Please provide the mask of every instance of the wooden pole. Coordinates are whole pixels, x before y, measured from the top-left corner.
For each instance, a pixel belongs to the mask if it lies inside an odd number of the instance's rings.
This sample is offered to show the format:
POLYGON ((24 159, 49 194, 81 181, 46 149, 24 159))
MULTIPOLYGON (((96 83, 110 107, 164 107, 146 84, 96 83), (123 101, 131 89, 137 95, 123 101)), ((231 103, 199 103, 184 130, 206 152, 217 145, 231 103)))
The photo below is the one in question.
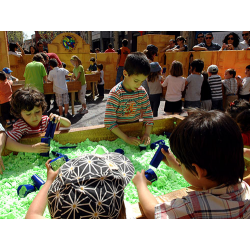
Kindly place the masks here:
POLYGON ((6 67, 10 68, 10 64, 8 52, 7 35, 7 31, 0 31, 0 58, 1 58, 0 63, 0 67, 1 71, 4 67, 6 67))

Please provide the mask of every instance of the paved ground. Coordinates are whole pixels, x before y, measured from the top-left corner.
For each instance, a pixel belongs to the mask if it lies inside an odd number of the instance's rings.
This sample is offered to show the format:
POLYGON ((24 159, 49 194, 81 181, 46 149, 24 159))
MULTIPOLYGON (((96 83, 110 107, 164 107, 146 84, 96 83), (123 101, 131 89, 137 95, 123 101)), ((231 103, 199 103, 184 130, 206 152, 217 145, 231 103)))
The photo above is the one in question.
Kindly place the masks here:
MULTIPOLYGON (((71 122, 72 123, 71 128, 75 128, 84 127, 103 124, 104 122, 104 118, 107 99, 109 91, 107 90, 105 93, 104 98, 102 99, 95 97, 94 101, 87 98, 87 107, 89 111, 87 114, 83 115, 78 114, 77 112, 81 107, 80 103, 79 102, 75 102, 75 115, 72 115, 72 111, 71 104, 69 108, 70 118, 69 118, 71 122)), ((162 115, 164 111, 163 112, 165 102, 162 98, 161 103, 159 109, 159 115, 162 115)), ((59 114, 58 108, 57 110, 53 109, 53 105, 51 105, 51 110, 50 108, 49 113, 51 112, 59 114)), ((5 126, 5 122, 1 116, 0 118, 0 122, 5 126)))

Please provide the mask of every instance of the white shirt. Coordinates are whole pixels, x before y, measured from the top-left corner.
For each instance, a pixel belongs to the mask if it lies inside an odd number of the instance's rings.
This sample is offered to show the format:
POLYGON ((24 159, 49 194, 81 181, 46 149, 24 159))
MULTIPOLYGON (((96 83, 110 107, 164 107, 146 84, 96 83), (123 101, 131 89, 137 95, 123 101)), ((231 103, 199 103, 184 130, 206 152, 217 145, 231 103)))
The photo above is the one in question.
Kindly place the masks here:
POLYGON ((56 67, 54 68, 49 73, 48 80, 51 81, 53 81, 53 92, 57 93, 58 94, 63 94, 68 93, 68 89, 66 81, 65 76, 69 74, 69 71, 63 68, 60 68, 56 67))
POLYGON ((246 95, 250 94, 250 90, 249 92, 250 86, 250 77, 245 77, 242 82, 243 85, 240 89, 239 94, 242 95, 246 95))
POLYGON ((101 76, 100 74, 101 82, 97 84, 100 85, 104 85, 104 72, 102 69, 100 72, 101 76))
POLYGON ((245 49, 249 47, 248 43, 244 40, 245 41, 240 42, 238 46, 239 49, 241 50, 245 49))
POLYGON ((23 53, 19 52, 8 51, 9 56, 10 55, 14 55, 18 57, 21 57, 23 55, 21 54, 23 53))

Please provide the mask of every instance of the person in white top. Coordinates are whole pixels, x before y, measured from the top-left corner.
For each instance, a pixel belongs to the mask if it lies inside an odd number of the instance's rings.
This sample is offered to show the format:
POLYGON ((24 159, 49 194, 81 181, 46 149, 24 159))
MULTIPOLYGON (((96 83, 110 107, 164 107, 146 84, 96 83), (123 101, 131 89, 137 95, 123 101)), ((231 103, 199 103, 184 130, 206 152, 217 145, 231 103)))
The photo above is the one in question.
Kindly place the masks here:
POLYGON ((56 100, 56 102, 59 108, 59 113, 61 117, 63 114, 63 103, 64 105, 65 111, 64 109, 65 117, 68 117, 69 102, 68 89, 65 76, 69 75, 69 71, 63 68, 59 68, 58 65, 57 61, 54 59, 50 59, 49 61, 49 65, 52 69, 49 73, 48 79, 49 81, 53 81, 53 92, 55 92, 56 100))
POLYGON ((242 34, 242 36, 244 40, 241 42, 240 42, 238 46, 240 50, 249 50, 250 48, 249 43, 248 45, 249 35, 249 31, 243 31, 242 34))
POLYGON ((185 86, 185 79, 186 78, 182 77, 183 73, 183 66, 181 62, 177 61, 173 61, 170 70, 170 75, 168 75, 162 84, 163 88, 167 86, 167 89, 165 97, 165 105, 164 110, 166 115, 175 114, 180 114, 182 111, 182 99, 181 101, 182 95, 183 90, 184 92, 185 86))
POLYGON ((99 95, 97 96, 100 98, 104 98, 104 76, 103 65, 101 64, 97 64, 97 69, 99 73, 100 71, 101 76, 100 74, 100 80, 98 82, 97 86, 99 95))
POLYGON ((18 57, 21 57, 25 54, 21 46, 17 43, 10 43, 9 46, 9 50, 8 54, 10 55, 14 55, 18 57), (19 48, 21 52, 18 52, 17 49, 19 48))
POLYGON ((249 65, 245 67, 247 68, 246 69, 245 71, 246 77, 242 79, 241 78, 240 76, 237 76, 236 80, 240 87, 239 94, 239 99, 244 99, 248 101, 249 101, 250 95, 250 65, 249 65))

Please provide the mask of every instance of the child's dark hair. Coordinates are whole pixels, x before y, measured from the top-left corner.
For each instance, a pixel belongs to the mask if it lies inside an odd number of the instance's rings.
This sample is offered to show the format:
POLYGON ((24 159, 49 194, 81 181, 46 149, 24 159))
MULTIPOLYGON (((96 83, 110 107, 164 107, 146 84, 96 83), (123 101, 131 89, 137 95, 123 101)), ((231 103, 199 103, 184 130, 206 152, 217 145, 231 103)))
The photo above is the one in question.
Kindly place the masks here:
POLYGON ((250 105, 249 102, 243 99, 238 99, 240 100, 236 100, 230 103, 226 110, 226 114, 230 116, 232 119, 236 120, 237 115, 243 111, 246 110, 250 109, 250 105))
POLYGON ((112 49, 112 47, 113 47, 111 43, 110 43, 107 45, 109 46, 107 47, 112 49))
POLYGON ((129 54, 126 59, 124 65, 124 70, 126 70, 128 74, 128 76, 135 75, 144 74, 142 75, 148 76, 150 73, 150 64, 146 56, 141 52, 136 52, 129 54))
POLYGON ((5 72, 4 71, 0 71, 0 79, 1 81, 5 81, 7 77, 5 72))
POLYGON ((9 51, 15 52, 15 48, 18 48, 17 44, 13 43, 9 43, 9 51))
POLYGON ((41 62, 43 59, 42 55, 39 53, 38 53, 34 55, 32 60, 34 61, 41 62))
POLYGON ((154 59, 154 55, 158 54, 157 53, 153 51, 145 49, 143 52, 149 60, 153 61, 154 59))
POLYGON ((92 58, 91 56, 90 61, 95 62, 95 58, 93 56, 92 58))
POLYGON ((234 79, 236 75, 236 71, 234 69, 230 68, 231 69, 227 69, 226 72, 230 72, 229 73, 231 76, 232 74, 234 79))
POLYGON ((173 76, 178 77, 183 75, 183 66, 181 62, 177 61, 173 61, 170 69, 170 74, 173 76))
POLYGON ((208 73, 206 71, 202 71, 203 78, 203 82, 208 82, 208 73))
POLYGON ((187 42, 186 41, 186 39, 182 36, 178 36, 176 39, 177 42, 179 40, 184 42, 183 43, 187 42))
POLYGON ((191 64, 192 68, 193 71, 194 69, 197 73, 201 73, 204 68, 204 63, 203 61, 199 59, 194 59, 196 60, 193 60, 191 64))
POLYGON ((46 103, 44 95, 39 91, 35 88, 30 87, 26 87, 17 90, 13 93, 10 104, 11 104, 11 108, 10 110, 13 115, 17 118, 21 118, 21 112, 22 110, 31 111, 36 105, 36 107, 40 107, 41 106, 43 113, 47 108, 47 103, 46 103))
POLYGON ((122 45, 124 45, 126 47, 128 44, 128 40, 127 39, 123 39, 122 41, 122 45))
POLYGON ((44 61, 49 60, 49 57, 46 53, 42 52, 40 53, 44 60, 44 61))
POLYGON ((66 65, 63 61, 62 64, 63 68, 66 68, 66 65))
POLYGON ((245 67, 247 68, 245 69, 250 69, 250 65, 249 65, 245 67))
POLYGON ((149 76, 148 77, 148 82, 155 82, 155 81, 161 73, 161 70, 157 72, 150 72, 149 76))
POLYGON ((50 59, 48 64, 50 65, 48 66, 52 66, 54 68, 58 66, 58 61, 57 63, 56 59, 50 59))
POLYGON ((193 109, 191 114, 180 123, 171 134, 170 139, 170 146, 173 153, 185 167, 189 171, 195 175, 197 174, 194 164, 197 164, 201 169, 205 169, 207 172, 206 178, 216 182, 220 185, 222 184, 229 185, 237 184, 239 180, 243 180, 244 169, 243 146, 243 142, 240 130, 235 121, 221 111, 208 111, 193 109))
POLYGON ((247 109, 243 111, 237 115, 236 120, 236 121, 239 126, 242 133, 245 133, 250 131, 250 109, 247 109))
POLYGON ((103 70, 103 65, 101 64, 97 64, 97 68, 100 68, 98 69, 103 70))

